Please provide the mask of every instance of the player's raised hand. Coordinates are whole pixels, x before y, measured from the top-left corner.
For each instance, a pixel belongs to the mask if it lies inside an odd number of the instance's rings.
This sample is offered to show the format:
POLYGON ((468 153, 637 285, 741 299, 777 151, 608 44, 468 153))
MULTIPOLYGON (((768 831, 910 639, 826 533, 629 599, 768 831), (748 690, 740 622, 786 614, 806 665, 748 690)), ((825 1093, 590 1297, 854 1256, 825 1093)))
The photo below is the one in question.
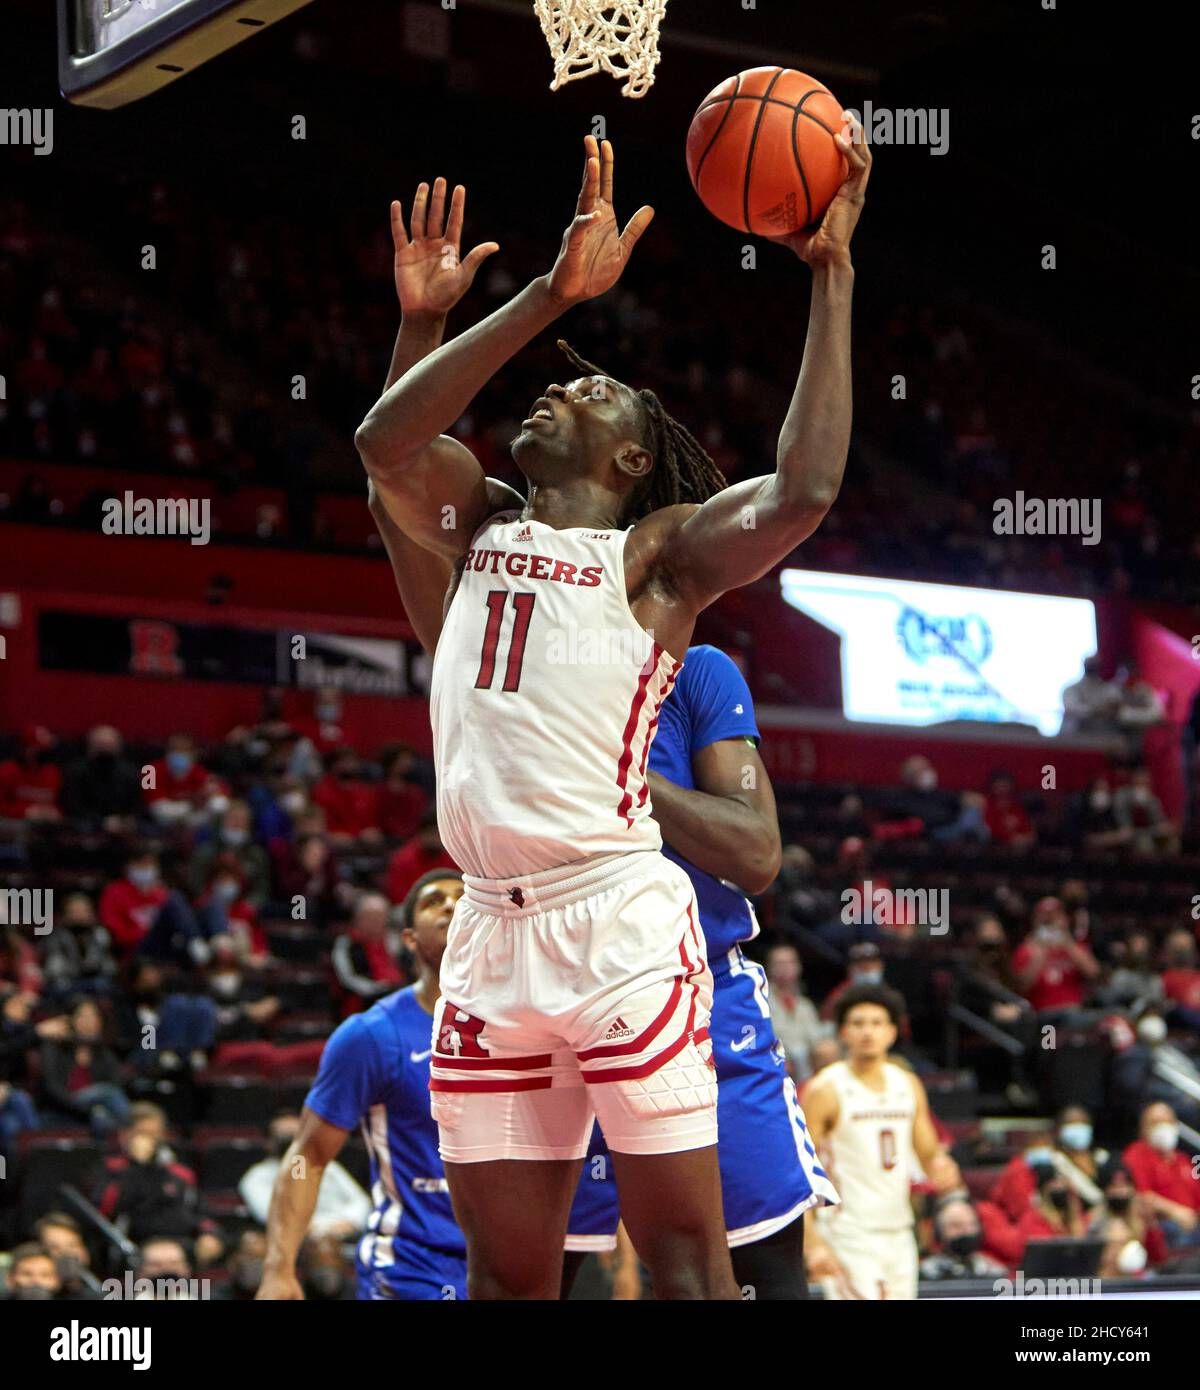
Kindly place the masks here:
POLYGON ((772 239, 789 246, 799 257, 813 268, 825 264, 850 263, 849 244, 861 213, 872 165, 872 155, 861 124, 851 120, 849 137, 842 131, 832 137, 848 163, 848 173, 825 213, 820 225, 815 231, 803 231, 772 239))
POLYGON ((420 183, 412 206, 409 228, 406 232, 401 202, 391 203, 391 224, 394 247, 394 273, 397 292, 404 317, 446 314, 466 292, 482 262, 500 248, 496 242, 481 243, 460 260, 460 249, 466 193, 462 185, 455 186, 446 219, 446 180, 438 177, 432 186, 420 183))
POLYGON ((645 205, 635 213, 623 231, 619 229, 612 201, 614 156, 611 143, 606 140, 600 143, 591 135, 585 137, 585 168, 575 216, 564 234, 562 246, 549 280, 551 294, 560 304, 569 305, 599 296, 612 287, 620 277, 634 247, 654 216, 654 209, 645 205))

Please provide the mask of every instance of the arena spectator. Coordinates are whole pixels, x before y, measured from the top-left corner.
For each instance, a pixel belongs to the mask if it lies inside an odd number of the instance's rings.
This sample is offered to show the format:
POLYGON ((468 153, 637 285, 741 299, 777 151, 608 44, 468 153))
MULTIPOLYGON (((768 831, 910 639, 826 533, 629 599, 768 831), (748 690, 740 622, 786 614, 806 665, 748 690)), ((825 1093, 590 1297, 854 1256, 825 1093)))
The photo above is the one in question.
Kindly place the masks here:
POLYGON ((399 938, 389 926, 389 904, 381 894, 368 893, 359 898, 349 929, 336 939, 332 953, 332 963, 337 983, 342 993, 343 1016, 348 1016, 403 985, 406 978, 397 961, 399 938))
POLYGON ((1087 1220, 1085 1208, 1078 1194, 1059 1170, 1052 1165, 1037 1165, 1035 1169, 1036 1190, 1026 1209, 1015 1224, 1018 1233, 1028 1245, 1029 1241, 1045 1239, 1081 1238, 1086 1234, 1087 1220))
POLYGON ((27 1084, 29 1075, 28 1058, 37 1047, 39 1035, 31 1022, 33 999, 20 991, 13 989, 0 992, 0 1154, 10 1155, 21 1132, 37 1128, 40 1122, 27 1084))
POLYGON ((415 834, 428 804, 428 799, 424 791, 411 777, 415 761, 413 749, 407 745, 400 745, 392 751, 385 764, 384 780, 378 791, 377 822, 382 833, 387 840, 406 840, 415 834))
POLYGON ((47 729, 39 725, 29 725, 22 732, 16 757, 0 762, 0 820, 7 819, 23 821, 56 821, 62 818, 58 803, 62 780, 61 771, 51 759, 56 741, 47 729))
POLYGON ((291 722, 294 731, 313 748, 316 754, 325 757, 346 746, 350 740, 343 723, 343 703, 341 691, 333 686, 317 688, 312 693, 311 713, 296 715, 291 722))
POLYGON ((228 937, 233 941, 236 955, 243 965, 255 967, 265 965, 269 958, 267 937, 259 922, 257 913, 247 896, 247 886, 239 859, 233 851, 222 850, 207 862, 207 885, 195 903, 195 911, 202 930, 210 945, 215 937, 228 937))
POLYGON ((64 813, 87 828, 101 828, 114 833, 131 832, 142 804, 139 771, 123 754, 123 739, 118 730, 110 726, 97 726, 88 733, 86 757, 68 769, 62 792, 61 803, 64 813))
POLYGON ((6 925, 8 899, 0 895, 0 989, 15 988, 37 1000, 41 994, 43 983, 43 974, 36 951, 32 944, 18 927, 6 925))
MULTIPOLYGON (((309 1229, 316 1236, 329 1235, 343 1239, 357 1237, 364 1231, 372 1209, 370 1198, 342 1165, 335 1160, 325 1166, 317 1203, 309 1229)), ((252 1165, 239 1180, 238 1190, 249 1211, 259 1225, 265 1227, 273 1189, 284 1155, 299 1129, 300 1115, 290 1112, 284 1112, 274 1117, 268 1128, 268 1156, 252 1165)))
POLYGON ((1147 856, 1162 853, 1173 854, 1178 852, 1178 840, 1175 826, 1167 817, 1161 802, 1154 793, 1150 772, 1145 768, 1137 768, 1132 772, 1129 783, 1118 790, 1114 797, 1113 810, 1118 826, 1130 832, 1130 843, 1134 853, 1147 856))
POLYGON ((1103 987, 1098 993, 1098 1000, 1106 1005, 1122 1009, 1136 1016, 1151 1006, 1163 1007, 1165 998, 1163 979, 1155 968, 1152 936, 1147 931, 1135 928, 1124 941, 1114 943, 1113 950, 1115 966, 1103 987))
POLYGON ((1009 1160, 989 1193, 989 1200, 996 1204, 1010 1221, 1017 1223, 1036 1199, 1038 1170, 1048 1167, 1059 1173, 1086 1208, 1094 1208, 1101 1199, 1100 1173, 1110 1157, 1107 1151, 1094 1146, 1092 1117, 1085 1107, 1070 1104, 1059 1112, 1052 1140, 1036 1136, 1022 1153, 1009 1160))
POLYGON ((44 1246, 36 1242, 29 1242, 17 1246, 11 1253, 7 1277, 7 1299, 11 1301, 27 1301, 39 1299, 56 1299, 61 1292, 61 1283, 54 1258, 44 1246))
POLYGON ((1127 1147, 1122 1159, 1146 1205, 1158 1221, 1170 1248, 1200 1244, 1200 1183, 1195 1179, 1192 1160, 1178 1148, 1180 1135, 1178 1120, 1172 1106, 1155 1100, 1142 1110, 1139 1121, 1139 1138, 1127 1147))
POLYGON ((1162 989, 1169 1004, 1175 1006, 1168 1014, 1168 1022, 1174 1026, 1186 1027, 1200 1033, 1200 970, 1197 966, 1197 949, 1195 937, 1187 928, 1177 928, 1168 934, 1163 944, 1164 970, 1161 977, 1162 989))
POLYGON ((253 1301, 262 1282, 266 1251, 266 1237, 264 1231, 244 1230, 226 1264, 228 1280, 214 1289, 214 1296, 219 1299, 231 1301, 253 1301))
POLYGON ((911 755, 901 766, 901 789, 889 794, 884 803, 885 819, 875 824, 874 835, 878 839, 929 838, 939 843, 982 842, 987 840, 988 832, 984 816, 984 798, 977 794, 939 790, 937 770, 929 759, 922 755, 911 755))
POLYGON ((266 851, 253 840, 253 813, 247 800, 233 800, 221 814, 214 835, 196 848, 191 857, 189 879, 193 895, 199 897, 210 883, 212 865, 219 855, 234 856, 244 888, 240 896, 256 912, 268 901, 270 885, 270 865, 266 851))
MULTIPOLYGON (((136 1278, 154 1281, 155 1292, 151 1301, 190 1301, 193 1297, 193 1267, 184 1240, 166 1235, 160 1235, 145 1239, 140 1246, 141 1261, 136 1278)), ((208 1238, 202 1235, 196 1246, 208 1238)))
MULTIPOLYGON (((843 994, 853 986, 866 985, 878 986, 885 982, 884 960, 878 944, 868 941, 853 945, 848 952, 846 977, 827 995, 819 1010, 819 1016, 822 1022, 829 1024, 835 1020, 838 1002, 843 994)), ((912 1034, 907 1009, 900 1022, 901 1039, 908 1040, 912 1034)))
POLYGON ((773 889, 774 897, 791 923, 810 930, 837 916, 838 903, 834 894, 819 885, 816 875, 816 863, 810 851, 799 844, 790 844, 783 847, 781 868, 773 889))
POLYGON ((1010 773, 999 771, 992 774, 989 780, 984 816, 993 843, 1015 849, 1027 849, 1036 843, 1036 833, 1032 821, 1016 794, 1015 783, 1010 773))
POLYGON ((347 1300, 354 1298, 355 1280, 354 1270, 344 1251, 343 1242, 330 1235, 308 1237, 301 1250, 298 1267, 306 1300, 315 1301, 347 1300))
POLYGON ((174 733, 168 739, 164 756, 150 764, 150 785, 144 789, 145 802, 155 820, 164 825, 173 825, 198 821, 212 806, 214 800, 223 801, 228 793, 224 784, 199 762, 196 740, 188 733, 174 733))
POLYGON ((205 963, 209 957, 208 937, 213 929, 211 915, 198 916, 181 892, 168 890, 161 880, 158 853, 151 845, 134 847, 126 863, 124 876, 107 884, 100 901, 100 917, 122 959, 127 959, 134 953, 156 959, 176 962, 180 964, 205 963))
POLYGON ((1072 807, 1072 837, 1075 844, 1088 851, 1100 851, 1130 845, 1133 831, 1119 822, 1116 815, 1114 798, 1109 777, 1101 775, 1094 778, 1085 791, 1074 799, 1072 807))
POLYGON ((395 904, 402 903, 413 884, 424 874, 436 868, 457 868, 451 857, 442 844, 435 811, 431 808, 423 816, 416 834, 394 851, 388 861, 386 873, 387 897, 395 904))
POLYGON ((982 1083, 995 1085, 1007 1092, 1012 1103, 1028 1105, 1036 1102, 1036 1096, 1029 1086, 1026 1059, 1032 1045, 1036 1025, 1030 1003, 1018 992, 1007 935, 998 917, 988 914, 979 919, 975 925, 966 953, 958 962, 958 1004, 1009 1035, 1021 1050, 982 1045, 978 1048, 976 1065, 982 1083))
POLYGON ((1120 693, 1120 698, 1116 713, 1116 723, 1126 737, 1128 754, 1132 757, 1140 757, 1143 749, 1147 731, 1166 721, 1166 711, 1161 698, 1153 686, 1131 667, 1120 693))
POLYGON ((1167 1026, 1161 1010, 1152 1005, 1137 1021, 1135 1041, 1118 1052, 1112 1064, 1111 1086, 1114 1102, 1127 1108, 1134 1108, 1148 1100, 1157 1100, 1166 1103, 1193 1126, 1200 1124, 1200 1068, 1189 1054, 1169 1042, 1167 1026))
POLYGON ((206 1213, 192 1170, 176 1161, 173 1155, 161 1152, 152 1132, 145 1127, 129 1126, 120 1131, 120 1151, 104 1160, 104 1173, 94 1200, 101 1214, 121 1227, 133 1242, 141 1244, 159 1236, 194 1243, 195 1260, 203 1266, 219 1259, 223 1246, 218 1226, 206 1213))
POLYGON ((359 757, 351 748, 339 747, 329 754, 326 774, 313 790, 312 801, 325 811, 328 834, 335 844, 347 845, 358 840, 368 843, 379 842, 382 838, 379 822, 379 806, 378 789, 361 777, 359 757))
POLYGON ((1145 1197, 1138 1193, 1130 1169, 1118 1158, 1111 1158, 1101 1175, 1105 1202, 1095 1210, 1087 1233, 1104 1239, 1116 1248, 1106 1249, 1100 1273, 1104 1278, 1108 1267, 1108 1278, 1139 1274, 1148 1265, 1153 1268, 1166 1260, 1169 1250, 1163 1232, 1145 1197), (1116 1229, 1113 1222, 1124 1223, 1124 1231, 1116 1229))
POLYGON ((1065 909, 1058 898, 1045 897, 1035 905, 1030 932, 1014 954, 1012 964, 1018 987, 1038 1014, 1050 1014, 1081 1007, 1089 984, 1099 977, 1100 968, 1089 950, 1070 936, 1065 909))
POLYGON ((59 1299, 69 1301, 95 1301, 101 1297, 96 1281, 90 1272, 91 1256, 83 1237, 80 1225, 74 1217, 62 1211, 52 1211, 40 1218, 35 1225, 35 1238, 54 1258, 60 1282, 59 1299))
POLYGON ((340 867, 336 854, 323 834, 300 834, 292 844, 279 845, 274 866, 276 893, 294 909, 297 905, 303 909, 303 919, 325 926, 342 912, 342 887, 349 891, 349 885, 343 885, 340 867))
POLYGON ((814 1004, 805 994, 802 983, 802 964, 799 952, 792 943, 780 942, 768 948, 765 967, 769 986, 768 997, 772 1024, 786 1054, 790 1075, 799 1080, 811 1075, 811 1047, 818 1038, 832 1036, 832 1025, 821 1023, 814 1004))
POLYGON ((1061 730, 1062 734, 1108 735, 1116 733, 1118 728, 1116 715, 1121 698, 1121 688, 1101 677, 1101 663, 1097 656, 1085 659, 1083 676, 1063 690, 1064 717, 1061 730))
POLYGON ((60 1000, 68 994, 79 993, 107 994, 111 991, 117 969, 109 933, 99 922, 91 898, 83 891, 68 894, 56 916, 55 929, 48 938, 42 962, 46 997, 60 1000))
POLYGON ((984 1237, 980 1218, 971 1202, 966 1197, 948 1196, 936 1204, 933 1220, 935 1251, 921 1261, 919 1269, 921 1280, 941 1281, 956 1279, 994 1279, 1005 1275, 1007 1266, 984 1251, 984 1237))
POLYGON ((94 999, 84 998, 75 1005, 70 1016, 70 1034, 64 1039, 44 1038, 41 1048, 41 1085, 46 1111, 88 1122, 96 1139, 103 1139, 128 1118, 129 1101, 123 1089, 121 1068, 115 1053, 105 1040, 105 1020, 94 999))

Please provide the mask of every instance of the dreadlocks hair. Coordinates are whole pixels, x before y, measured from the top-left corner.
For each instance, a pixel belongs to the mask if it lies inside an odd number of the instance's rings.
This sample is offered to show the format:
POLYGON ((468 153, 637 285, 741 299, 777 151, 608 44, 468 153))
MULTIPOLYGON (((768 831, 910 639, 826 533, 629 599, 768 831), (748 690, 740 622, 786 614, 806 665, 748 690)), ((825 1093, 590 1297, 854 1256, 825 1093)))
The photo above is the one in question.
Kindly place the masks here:
MULTIPOLYGON (((638 520, 663 507, 686 502, 701 503, 727 487, 726 480, 714 462, 690 432, 667 412, 656 394, 648 389, 640 389, 635 392, 645 408, 645 425, 642 442, 654 457, 653 469, 633 493, 627 506, 625 520, 638 520)), ((610 375, 578 354, 565 340, 558 340, 558 346, 581 375, 598 376, 610 375)))

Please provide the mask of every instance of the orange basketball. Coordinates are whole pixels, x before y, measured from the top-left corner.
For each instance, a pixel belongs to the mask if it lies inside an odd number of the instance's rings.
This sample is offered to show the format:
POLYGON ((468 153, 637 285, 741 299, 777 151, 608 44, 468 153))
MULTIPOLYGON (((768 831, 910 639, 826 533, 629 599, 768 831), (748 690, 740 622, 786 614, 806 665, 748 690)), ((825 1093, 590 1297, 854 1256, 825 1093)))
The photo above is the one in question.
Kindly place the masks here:
POLYGON ((815 79, 792 69, 763 67, 746 70, 722 82, 703 100, 690 125, 687 141, 687 164, 694 188, 711 214, 740 231, 766 236, 787 234, 817 224, 846 175, 848 165, 832 137, 843 128, 843 110, 828 89, 815 79))

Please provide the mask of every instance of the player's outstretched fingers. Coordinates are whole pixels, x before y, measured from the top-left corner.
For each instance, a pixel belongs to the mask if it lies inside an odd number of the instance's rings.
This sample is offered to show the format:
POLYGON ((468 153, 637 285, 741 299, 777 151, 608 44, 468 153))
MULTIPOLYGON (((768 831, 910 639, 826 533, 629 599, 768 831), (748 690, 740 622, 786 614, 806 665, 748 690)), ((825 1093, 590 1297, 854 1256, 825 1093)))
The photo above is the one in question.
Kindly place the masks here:
POLYGON ((463 268, 472 278, 484 260, 499 250, 499 244, 494 242, 486 242, 472 249, 461 262, 463 268))
POLYGON ((448 219, 445 231, 444 239, 456 247, 460 246, 464 219, 466 191, 464 186, 460 184, 455 186, 451 199, 448 219))
POLYGON ((426 234, 426 219, 429 196, 429 183, 422 182, 418 187, 414 200, 410 220, 410 237, 414 242, 424 238, 426 234))
POLYGON ((440 238, 443 232, 446 188, 446 179, 439 177, 434 180, 431 200, 426 220, 425 235, 431 238, 440 238))
POLYGON ((599 195, 601 199, 611 204, 613 200, 613 188, 614 154, 611 142, 605 138, 600 147, 600 182, 599 195))
POLYGON ((646 205, 639 209, 630 220, 621 235, 620 242, 623 255, 627 258, 640 238, 653 220, 655 213, 653 207, 646 205))
POLYGON ((576 215, 587 214, 594 210, 599 192, 600 180, 600 156, 598 144, 594 136, 585 136, 585 165, 582 185, 576 208, 576 215))
POLYGON ((404 223, 402 205, 399 200, 393 200, 390 205, 391 227, 394 249, 398 251, 407 247, 409 243, 404 223))

